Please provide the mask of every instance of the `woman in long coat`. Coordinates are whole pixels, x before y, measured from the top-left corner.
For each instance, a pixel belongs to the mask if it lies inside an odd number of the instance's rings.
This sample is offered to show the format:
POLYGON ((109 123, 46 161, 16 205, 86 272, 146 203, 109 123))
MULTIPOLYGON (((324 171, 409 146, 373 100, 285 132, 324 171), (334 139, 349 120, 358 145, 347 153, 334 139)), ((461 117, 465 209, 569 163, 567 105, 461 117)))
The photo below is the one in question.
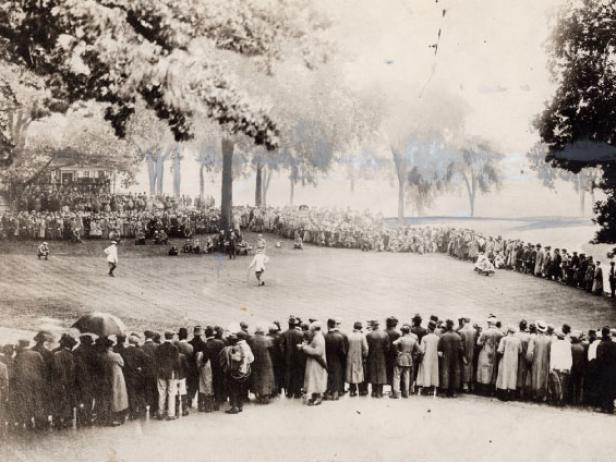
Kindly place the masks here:
POLYGON ((360 322, 356 322, 353 327, 353 332, 348 336, 349 346, 346 367, 346 380, 350 385, 350 396, 356 396, 358 385, 365 381, 364 368, 364 361, 368 354, 368 344, 365 336, 362 331, 362 325, 360 322))
POLYGON ((421 341, 420 346, 422 358, 418 371, 417 380, 417 386, 423 388, 439 387, 439 372, 438 349, 439 338, 434 332, 436 325, 432 320, 428 325, 428 334, 424 335, 421 341))
POLYGON ((520 339, 521 350, 518 363, 517 385, 518 395, 522 398, 527 398, 530 394, 530 371, 531 365, 527 360, 527 354, 528 346, 533 336, 534 336, 535 326, 533 325, 532 333, 529 331, 525 320, 522 320, 519 325, 520 330, 514 334, 514 335, 520 339))
POLYGON ((477 382, 478 386, 484 394, 488 394, 492 393, 496 378, 497 357, 496 356, 497 350, 500 340, 503 336, 501 331, 496 328, 494 318, 488 321, 488 327, 481 335, 478 340, 478 344, 481 348, 478 358, 477 377, 477 382))
POLYGON ((465 357, 465 361, 462 366, 462 372, 461 377, 463 389, 465 391, 472 390, 474 382, 474 348, 476 344, 477 334, 475 330, 472 326, 469 318, 464 318, 464 325, 458 332, 461 337, 465 357))
POLYGON ((325 346, 325 341, 322 333, 320 324, 316 322, 309 327, 313 337, 309 344, 304 342, 300 347, 306 355, 306 360, 304 380, 304 389, 307 396, 309 405, 319 405, 322 401, 322 396, 325 392, 327 388, 327 376, 325 346))
POLYGON ((258 402, 265 403, 269 402, 269 398, 274 394, 275 388, 275 379, 273 367, 269 349, 271 345, 271 339, 265 336, 265 332, 263 328, 257 326, 254 336, 251 341, 250 345, 254 356, 254 360, 252 364, 251 388, 256 397, 258 402))
POLYGON ((124 375, 122 369, 124 366, 124 362, 120 354, 113 352, 113 341, 107 339, 106 346, 107 350, 102 354, 102 361, 104 368, 106 383, 106 390, 109 400, 109 409, 111 412, 110 419, 107 423, 113 426, 118 425, 122 423, 122 415, 129 407, 127 390, 124 375))
POLYGON ((549 372, 551 338, 545 334, 547 327, 543 322, 537 322, 537 335, 533 337, 529 344, 527 352, 527 360, 532 364, 531 369, 531 386, 532 398, 537 401, 545 401, 547 398, 547 388, 549 372))
POLYGON ((518 364, 520 355, 522 351, 522 346, 521 339, 514 335, 514 328, 509 328, 506 336, 500 340, 497 352, 503 356, 499 364, 496 385, 497 393, 501 399, 506 400, 510 398, 511 392, 515 391, 517 387, 518 373, 518 364))

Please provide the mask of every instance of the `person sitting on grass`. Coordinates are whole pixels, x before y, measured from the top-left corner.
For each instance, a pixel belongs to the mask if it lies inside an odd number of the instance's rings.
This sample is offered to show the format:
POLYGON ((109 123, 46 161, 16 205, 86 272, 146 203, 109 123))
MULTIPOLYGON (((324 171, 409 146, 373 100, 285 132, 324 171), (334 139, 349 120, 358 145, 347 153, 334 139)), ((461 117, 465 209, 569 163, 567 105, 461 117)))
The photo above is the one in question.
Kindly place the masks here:
POLYGON ((182 251, 184 253, 192 253, 193 251, 193 244, 191 239, 186 239, 185 243, 183 244, 182 251))
POLYGON ((39 260, 40 260, 42 256, 46 260, 48 260, 49 253, 49 248, 47 242, 44 242, 38 246, 37 252, 37 256, 39 260))
POLYGON ((202 248, 201 243, 199 239, 194 239, 193 242, 192 249, 194 254, 200 255, 202 252, 202 248))
POLYGON ((163 230, 161 229, 154 232, 154 238, 155 244, 163 245, 167 245, 168 243, 168 237, 167 233, 163 230))
POLYGON ((301 250, 303 250, 303 241, 301 236, 299 232, 297 231, 295 231, 294 244, 294 249, 301 250))
POLYGON ((178 250, 176 246, 175 245, 171 245, 170 250, 169 248, 168 255, 171 256, 177 256, 178 254, 178 250))
POLYGON ((145 233, 143 229, 140 229, 136 232, 135 245, 145 245, 146 243, 146 237, 145 233))

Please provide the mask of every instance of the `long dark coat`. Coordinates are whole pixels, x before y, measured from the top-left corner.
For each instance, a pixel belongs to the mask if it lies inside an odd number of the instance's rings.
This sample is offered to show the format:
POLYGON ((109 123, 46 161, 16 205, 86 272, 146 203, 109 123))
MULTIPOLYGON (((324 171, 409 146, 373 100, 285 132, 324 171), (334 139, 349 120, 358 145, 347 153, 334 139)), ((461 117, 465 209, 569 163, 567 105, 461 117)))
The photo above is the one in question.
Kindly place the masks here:
POLYGON ((284 386, 287 394, 299 394, 303 385, 304 379, 306 358, 304 353, 296 345, 303 343, 303 334, 299 329, 291 328, 280 335, 280 347, 285 369, 284 376, 284 386))
MULTIPOLYGON (((211 361, 212 377, 212 384, 216 401, 220 403, 224 401, 227 395, 225 389, 225 380, 224 373, 220 364, 220 361, 216 360, 211 361)), ((220 353, 225 346, 225 344, 223 340, 215 338, 209 338, 206 342, 206 350, 208 358, 219 358, 220 353)))
POLYGON ((149 360, 148 356, 139 348, 132 346, 128 346, 124 351, 122 355, 125 364, 123 369, 129 401, 129 407, 132 414, 144 412, 146 403, 146 381, 144 373, 149 360))
POLYGON ((438 352, 442 354, 440 361, 439 372, 439 383, 440 387, 451 392, 459 390, 461 381, 461 367, 463 363, 464 351, 462 340, 459 334, 453 331, 446 331, 440 336, 437 348, 438 352))
POLYGON ((75 368, 76 403, 84 405, 88 411, 91 407, 95 394, 95 382, 97 379, 94 374, 96 367, 96 360, 97 362, 96 352, 93 346, 84 344, 80 344, 73 352, 73 356, 75 368))
POLYGON ((267 397, 272 395, 275 390, 275 379, 273 366, 269 350, 271 345, 271 339, 262 334, 255 334, 250 343, 254 359, 251 367, 252 371, 251 378, 251 388, 255 395, 262 397, 267 397))
POLYGON ((276 387, 276 393, 279 393, 283 386, 284 380, 284 363, 280 346, 280 335, 277 333, 270 333, 269 337, 270 339, 270 345, 269 350, 273 368, 274 372, 276 387))
POLYGON ((51 374, 52 394, 51 392, 54 415, 69 418, 72 416, 72 409, 75 403, 76 398, 75 379, 75 368, 73 352, 63 348, 54 353, 51 374))
POLYGON ((326 359, 328 368, 327 391, 330 393, 338 392, 344 388, 345 376, 345 367, 348 348, 343 334, 336 330, 330 330, 325 335, 325 345, 326 359))
POLYGON ((613 409, 613 402, 616 397, 616 342, 609 340, 602 340, 597 349, 598 387, 599 397, 601 406, 605 409, 613 409))
POLYGON ((46 367, 43 359, 39 352, 31 350, 25 350, 23 351, 18 351, 14 359, 13 365, 14 383, 11 392, 11 398, 13 406, 13 414, 21 424, 29 421, 31 417, 35 417, 40 418, 45 416, 43 406, 45 386, 46 386, 46 367))
POLYGON ((42 406, 41 413, 45 416, 49 415, 52 411, 52 404, 53 396, 52 398, 51 378, 53 362, 53 352, 45 348, 43 344, 39 343, 32 347, 32 351, 38 352, 41 356, 44 362, 44 372, 43 376, 44 384, 44 388, 42 394, 42 406))
POLYGON ((367 382, 368 382, 374 385, 382 385, 387 383, 386 362, 386 356, 390 348, 389 337, 384 331, 378 330, 372 330, 366 337, 368 344, 368 355, 366 364, 367 374, 367 382))
MULTIPOLYGON (((394 367, 396 363, 397 352, 394 348, 390 348, 386 356, 387 383, 391 385, 393 380, 393 373, 394 367)), ((394 328, 387 328, 385 331, 389 338, 389 344, 392 345, 394 341, 400 338, 400 333, 394 328)))

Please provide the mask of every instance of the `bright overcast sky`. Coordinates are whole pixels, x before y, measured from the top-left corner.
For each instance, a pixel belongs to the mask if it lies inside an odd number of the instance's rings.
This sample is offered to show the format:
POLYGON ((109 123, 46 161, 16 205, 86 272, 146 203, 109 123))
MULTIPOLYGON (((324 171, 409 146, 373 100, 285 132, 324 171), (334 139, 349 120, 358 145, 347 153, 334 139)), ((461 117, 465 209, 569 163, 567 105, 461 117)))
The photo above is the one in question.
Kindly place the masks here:
POLYGON ((349 76, 359 85, 371 85, 375 82, 390 86, 407 102, 420 95, 423 86, 447 86, 450 91, 465 98, 470 110, 467 122, 468 132, 491 138, 504 152, 523 154, 538 139, 529 125, 553 90, 547 66, 545 43, 556 8, 563 0, 337 0, 328 2, 323 7, 333 19, 332 36, 347 64, 349 76), (437 55, 429 45, 436 43, 439 28, 441 32, 437 55))

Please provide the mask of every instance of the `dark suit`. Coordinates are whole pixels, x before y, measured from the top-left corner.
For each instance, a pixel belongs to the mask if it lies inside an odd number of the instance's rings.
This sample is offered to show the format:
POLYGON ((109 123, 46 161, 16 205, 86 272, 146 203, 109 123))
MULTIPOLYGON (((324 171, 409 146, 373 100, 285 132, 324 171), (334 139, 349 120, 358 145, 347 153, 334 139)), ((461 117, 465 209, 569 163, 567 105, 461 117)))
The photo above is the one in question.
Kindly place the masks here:
POLYGON ((389 338, 388 334, 380 330, 372 330, 366 337, 368 344, 368 355, 366 363, 367 375, 367 380, 372 386, 372 397, 383 397, 383 386, 387 381, 387 375, 386 362, 390 347, 389 338))
POLYGON ((11 399, 13 407, 13 415, 20 424, 29 424, 31 417, 35 417, 38 423, 42 423, 46 417, 43 405, 43 399, 46 383, 46 367, 43 359, 39 352, 31 350, 18 351, 13 361, 14 386, 11 391, 11 399))
MULTIPOLYGON (((393 348, 389 350, 389 351, 386 357, 386 363, 387 383, 392 386, 393 377, 393 373, 394 367, 396 363, 397 351, 393 348)), ((390 345, 400 337, 400 333, 394 328, 387 328, 385 332, 389 337, 389 343, 390 345)))
POLYGON ((75 365, 72 351, 63 348, 54 353, 52 365, 51 380, 52 386, 51 399, 52 397, 54 421, 59 420, 65 425, 68 425, 72 419, 72 410, 75 403, 76 396, 75 389, 75 365))
POLYGON ((122 355, 125 365, 123 370, 125 377, 129 403, 130 416, 134 417, 142 415, 145 411, 146 401, 146 385, 145 372, 149 362, 149 358, 143 350, 137 347, 130 346, 122 351, 122 355))
POLYGON ((206 342, 206 349, 207 355, 210 360, 212 371, 212 383, 214 391, 215 399, 218 404, 222 403, 226 401, 227 395, 225 388, 225 384, 224 373, 218 359, 221 352, 225 346, 225 344, 223 340, 215 338, 209 338, 206 342))
POLYGON ((80 422, 87 425, 91 423, 97 378, 95 374, 97 366, 97 356, 95 348, 91 345, 81 344, 73 351, 73 356, 75 365, 76 399, 75 397, 76 404, 83 405, 83 407, 79 406, 79 418, 80 422))
POLYGON ((155 353, 158 345, 149 339, 139 348, 145 353, 146 357, 143 373, 145 384, 145 395, 146 405, 149 405, 151 410, 156 409, 158 401, 157 379, 156 374, 156 362, 155 353))
POLYGON ((345 367, 346 357, 348 350, 344 337, 338 330, 330 330, 324 335, 328 377, 327 378, 327 389, 326 393, 330 399, 337 399, 340 390, 344 389, 345 375, 345 367))
POLYGON ((598 389, 599 393, 599 402, 603 411, 613 414, 614 408, 614 399, 616 399, 616 343, 611 340, 604 340, 597 346, 597 360, 599 385, 598 389))
POLYGON ((301 331, 295 328, 290 328, 280 335, 280 347, 285 369, 284 380, 284 386, 287 397, 293 396, 297 398, 301 397, 301 392, 304 380, 305 362, 305 356, 303 352, 298 349, 297 345, 303 343, 303 335, 301 331))

